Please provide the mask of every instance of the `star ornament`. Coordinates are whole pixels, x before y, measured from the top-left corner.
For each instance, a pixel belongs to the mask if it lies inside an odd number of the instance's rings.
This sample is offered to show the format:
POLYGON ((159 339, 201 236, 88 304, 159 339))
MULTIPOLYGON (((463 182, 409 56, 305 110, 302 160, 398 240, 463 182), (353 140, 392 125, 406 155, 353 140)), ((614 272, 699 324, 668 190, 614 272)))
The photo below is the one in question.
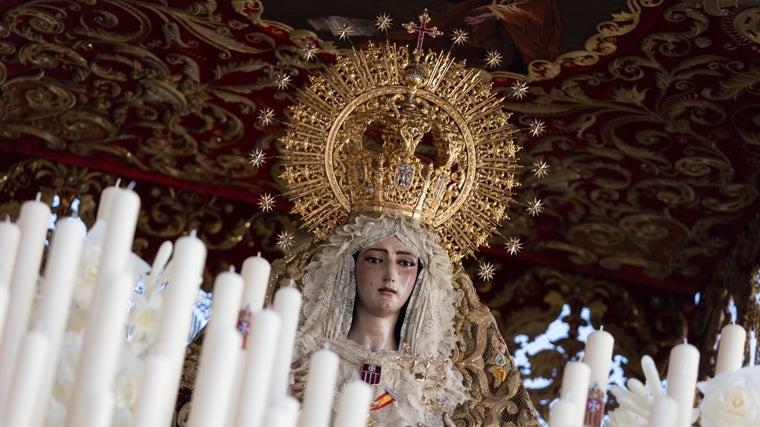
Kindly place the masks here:
POLYGON ((522 81, 516 81, 511 87, 512 93, 512 97, 518 99, 522 99, 526 96, 529 91, 529 88, 526 82, 522 81))
POLYGON ((274 112, 271 108, 267 107, 259 111, 257 118, 259 123, 263 126, 267 126, 271 124, 274 120, 274 116, 275 116, 274 112))
POLYGON ((549 164, 542 160, 534 162, 533 167, 531 170, 536 177, 541 178, 547 176, 550 168, 549 164))
POLYGON ((276 245, 284 250, 288 250, 293 246, 294 242, 294 236, 287 231, 282 231, 277 235, 276 240, 276 245))
POLYGON ((522 250, 523 246, 523 244, 521 243, 519 238, 515 237, 510 237, 507 241, 505 247, 507 251, 510 255, 514 255, 518 253, 522 250))
POLYGON ((249 154, 249 163, 254 167, 259 168, 266 163, 266 156, 264 152, 260 149, 256 149, 249 154))
POLYGON ((262 212, 271 212, 274 206, 275 196, 269 193, 261 194, 258 204, 262 212))
POLYGON ((386 32, 390 29, 392 24, 392 20, 388 15, 383 13, 376 17, 375 25, 379 31, 382 31, 386 32))
POLYGON ((545 129, 546 129, 545 122, 537 119, 532 119, 529 123, 529 134, 534 137, 539 136, 544 133, 545 129))
POLYGON ((487 53, 486 58, 486 67, 493 68, 497 67, 502 64, 503 57, 499 51, 492 50, 487 53))
POLYGON ((485 262, 479 262, 479 270, 477 274, 484 283, 493 279, 495 274, 495 267, 491 263, 485 262))
POLYGON ((532 199, 534 200, 529 201, 526 210, 530 215, 534 217, 539 215, 543 210, 543 203, 540 199, 536 198, 532 199))
POLYGON ((351 26, 347 25, 342 25, 338 30, 338 35, 340 40, 343 40, 350 37, 351 34, 353 34, 353 29, 351 26))
POLYGON ((290 86, 292 78, 292 76, 286 73, 282 73, 284 74, 279 74, 275 76, 275 81, 276 87, 280 90, 285 90, 290 86))
POLYGON ((452 34, 451 40, 455 46, 459 46, 465 43, 466 43, 469 38, 469 37, 467 32, 461 29, 455 29, 452 34))
POLYGON ((311 43, 310 43, 305 46, 302 49, 303 58, 308 61, 309 61, 313 60, 316 56, 318 49, 315 44, 311 43))

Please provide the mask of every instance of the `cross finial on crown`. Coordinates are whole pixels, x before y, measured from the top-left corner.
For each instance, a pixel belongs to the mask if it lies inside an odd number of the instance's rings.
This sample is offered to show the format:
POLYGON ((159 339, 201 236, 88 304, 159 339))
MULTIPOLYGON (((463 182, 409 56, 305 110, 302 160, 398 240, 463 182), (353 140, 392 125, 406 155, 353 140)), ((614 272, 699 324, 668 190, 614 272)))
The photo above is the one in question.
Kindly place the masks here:
POLYGON ((423 41, 426 34, 433 38, 443 34, 443 32, 439 31, 436 26, 427 28, 427 24, 431 21, 426 8, 423 13, 419 17, 420 24, 418 25, 413 22, 409 22, 401 25, 410 33, 418 32, 417 42, 415 50, 413 52, 416 57, 418 57, 423 53, 422 48, 423 41))

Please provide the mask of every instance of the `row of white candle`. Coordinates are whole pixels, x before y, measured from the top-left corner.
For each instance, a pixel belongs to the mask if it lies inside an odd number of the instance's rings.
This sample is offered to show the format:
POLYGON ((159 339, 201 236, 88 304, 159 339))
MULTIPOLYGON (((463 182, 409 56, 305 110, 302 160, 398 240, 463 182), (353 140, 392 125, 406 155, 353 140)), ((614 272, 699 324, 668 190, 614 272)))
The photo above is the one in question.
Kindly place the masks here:
MULTIPOLYGON (((327 348, 312 354, 303 405, 288 394, 293 345, 301 307, 301 293, 292 286, 281 287, 275 294, 272 308, 263 308, 271 265, 259 255, 246 259, 239 275, 232 269, 216 276, 211 317, 204 342, 188 422, 191 427, 214 425, 229 426, 288 425, 308 427, 365 425, 371 396, 367 385, 358 380, 348 384, 337 405, 338 414, 330 425, 338 357, 327 348), (241 307, 251 311, 252 319, 248 345, 244 346, 237 322, 241 307)), ((59 353, 71 305, 75 281, 86 231, 80 222, 65 217, 56 223, 41 283, 37 319, 32 326, 31 315, 50 217, 50 208, 38 199, 23 203, 18 223, 0 222, 0 372, 14 372, 0 377, 0 426, 42 426, 56 371, 59 353)), ((135 191, 116 185, 102 192, 96 223, 106 230, 73 389, 67 408, 66 427, 108 427, 112 423, 114 404, 114 383, 120 348, 125 344, 124 330, 129 302, 136 280, 127 269, 141 202, 135 191)), ((154 270, 173 254, 167 266, 168 279, 156 344, 146 361, 146 371, 133 410, 133 427, 170 426, 181 375, 196 292, 201 284, 207 249, 194 232, 160 248, 154 270)))
MULTIPOLYGON (((550 414, 549 427, 599 427, 599 425, 589 425, 586 415, 588 408, 588 391, 595 387, 605 395, 608 381, 614 341, 613 336, 604 330, 593 331, 588 337, 582 362, 568 362, 563 372, 561 393, 559 398, 552 406, 550 414)), ((687 427, 691 425, 698 373, 700 354, 696 347, 685 342, 674 347, 670 353, 667 374, 667 394, 662 394, 659 374, 653 360, 648 356, 642 357, 642 369, 645 375, 647 388, 652 391, 653 399, 649 414, 649 427, 687 427)), ((746 330, 739 325, 731 324, 722 328, 716 364, 715 374, 739 370, 742 366, 746 336, 746 330)))

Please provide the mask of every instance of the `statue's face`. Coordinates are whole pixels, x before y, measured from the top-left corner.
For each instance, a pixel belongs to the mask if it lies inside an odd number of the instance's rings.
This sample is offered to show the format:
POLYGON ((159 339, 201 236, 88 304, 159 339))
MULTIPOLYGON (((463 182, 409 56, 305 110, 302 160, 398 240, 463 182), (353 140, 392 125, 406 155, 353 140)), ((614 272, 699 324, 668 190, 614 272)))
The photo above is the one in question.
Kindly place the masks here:
POLYGON ((374 315, 381 316, 397 315, 408 299, 413 289, 419 267, 417 254, 408 246, 400 241, 397 237, 392 236, 376 242, 361 250, 356 260, 356 279, 358 299, 357 308, 365 310, 374 315))

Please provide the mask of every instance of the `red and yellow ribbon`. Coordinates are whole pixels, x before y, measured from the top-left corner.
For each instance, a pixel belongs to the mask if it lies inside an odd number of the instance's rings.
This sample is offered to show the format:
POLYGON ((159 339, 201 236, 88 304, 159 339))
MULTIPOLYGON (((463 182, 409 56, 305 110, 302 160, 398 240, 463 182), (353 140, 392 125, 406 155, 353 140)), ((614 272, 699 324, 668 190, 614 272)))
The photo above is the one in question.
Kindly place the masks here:
POLYGON ((370 408, 372 411, 381 409, 387 406, 395 401, 397 397, 394 391, 390 389, 386 389, 384 393, 379 396, 371 403, 370 408))

